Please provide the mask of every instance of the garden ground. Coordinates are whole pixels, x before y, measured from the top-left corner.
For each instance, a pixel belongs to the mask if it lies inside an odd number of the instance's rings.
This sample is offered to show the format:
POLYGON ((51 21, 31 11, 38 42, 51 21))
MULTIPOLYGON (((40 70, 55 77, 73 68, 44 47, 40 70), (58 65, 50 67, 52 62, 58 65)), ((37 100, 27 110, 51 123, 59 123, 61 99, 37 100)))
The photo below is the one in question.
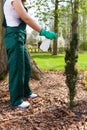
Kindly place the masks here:
MULTIPOLYGON (((68 106, 69 100, 68 93, 68 89, 65 83, 65 76, 63 72, 64 71, 44 71, 44 78, 40 79, 42 80, 37 80, 31 79, 30 84, 34 92, 38 94, 38 97, 35 99, 24 99, 29 101, 31 105, 30 104, 30 108, 26 109, 22 109, 16 108, 18 109, 12 109, 10 106, 9 95, 7 78, 3 81, 0 82, 0 130, 87 130, 87 92, 84 88, 83 83, 82 85, 81 79, 78 80, 76 88, 77 92, 76 96, 75 97, 75 101, 76 105, 73 109, 69 109, 69 104, 68 106)), ((82 76, 84 72, 80 72, 78 76, 82 76)))

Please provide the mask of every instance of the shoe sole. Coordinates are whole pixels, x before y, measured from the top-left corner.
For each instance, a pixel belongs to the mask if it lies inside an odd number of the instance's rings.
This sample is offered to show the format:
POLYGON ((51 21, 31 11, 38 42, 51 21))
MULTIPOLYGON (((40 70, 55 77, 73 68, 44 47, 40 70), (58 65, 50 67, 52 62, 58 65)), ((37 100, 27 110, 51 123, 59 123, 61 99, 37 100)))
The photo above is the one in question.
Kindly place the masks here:
POLYGON ((11 106, 12 109, 18 109, 16 108, 26 109, 30 107, 30 105, 26 107, 16 106, 11 106))

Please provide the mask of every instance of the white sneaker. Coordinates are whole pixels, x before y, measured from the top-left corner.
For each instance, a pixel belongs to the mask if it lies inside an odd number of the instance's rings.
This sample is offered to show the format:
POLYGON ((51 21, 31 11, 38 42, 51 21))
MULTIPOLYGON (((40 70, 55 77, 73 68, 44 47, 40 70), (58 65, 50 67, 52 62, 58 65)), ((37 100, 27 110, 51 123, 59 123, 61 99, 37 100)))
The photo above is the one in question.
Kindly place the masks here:
POLYGON ((37 96, 37 94, 31 93, 33 94, 29 95, 29 98, 36 98, 37 96))
POLYGON ((30 105, 30 103, 26 101, 24 101, 19 105, 17 106, 20 108, 28 108, 30 105))

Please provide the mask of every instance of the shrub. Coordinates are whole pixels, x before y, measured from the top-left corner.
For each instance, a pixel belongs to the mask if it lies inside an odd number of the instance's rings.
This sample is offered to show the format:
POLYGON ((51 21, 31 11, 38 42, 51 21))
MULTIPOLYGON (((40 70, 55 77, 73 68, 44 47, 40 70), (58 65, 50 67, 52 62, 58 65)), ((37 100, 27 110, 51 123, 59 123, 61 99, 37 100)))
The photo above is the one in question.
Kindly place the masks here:
POLYGON ((63 47, 59 47, 58 50, 59 53, 64 53, 65 52, 65 48, 63 47))
POLYGON ((79 49, 83 51, 86 51, 87 49, 87 40, 80 43, 82 44, 79 45, 79 49))

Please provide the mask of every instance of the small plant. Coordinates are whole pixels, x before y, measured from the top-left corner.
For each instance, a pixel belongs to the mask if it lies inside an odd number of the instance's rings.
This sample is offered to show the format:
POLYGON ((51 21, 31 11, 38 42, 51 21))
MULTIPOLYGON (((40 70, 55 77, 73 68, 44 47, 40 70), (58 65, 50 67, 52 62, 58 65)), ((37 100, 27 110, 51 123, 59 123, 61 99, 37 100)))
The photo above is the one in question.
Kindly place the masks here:
POLYGON ((82 82, 85 88, 86 91, 87 89, 87 71, 85 71, 83 77, 82 82))
POLYGON ((29 52, 30 51, 32 51, 33 47, 34 46, 28 45, 29 52))
POLYGON ((65 67, 66 81, 66 85, 68 86, 69 90, 70 104, 71 109, 74 105, 74 98, 76 94, 76 88, 75 90, 77 79, 78 81, 78 72, 76 64, 78 58, 77 51, 78 43, 77 34, 75 34, 77 33, 73 34, 72 41, 70 43, 70 48, 68 48, 66 49, 65 62, 66 63, 65 67))

